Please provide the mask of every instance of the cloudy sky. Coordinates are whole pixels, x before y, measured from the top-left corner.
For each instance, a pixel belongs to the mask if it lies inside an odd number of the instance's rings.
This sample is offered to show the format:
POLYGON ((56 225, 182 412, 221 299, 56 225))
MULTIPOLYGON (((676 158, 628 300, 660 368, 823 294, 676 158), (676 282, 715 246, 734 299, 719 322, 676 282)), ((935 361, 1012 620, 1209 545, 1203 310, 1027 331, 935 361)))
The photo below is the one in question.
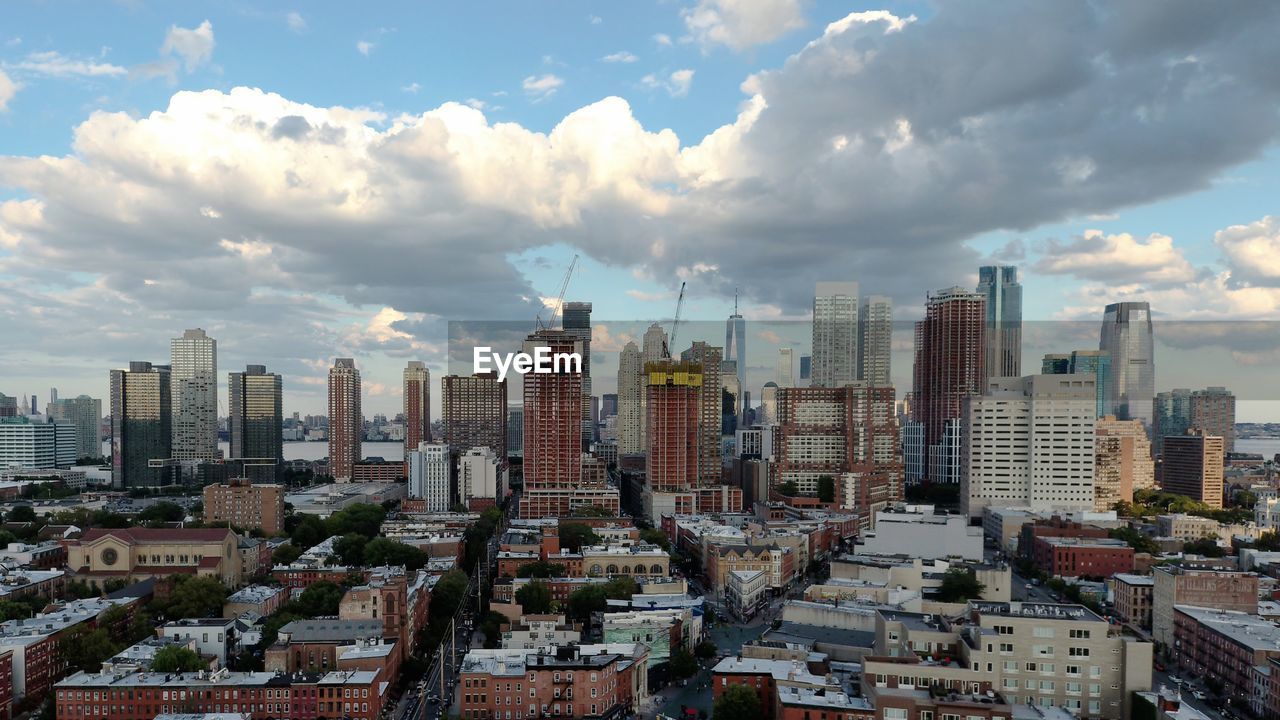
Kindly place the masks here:
MULTIPOLYGON (((1012 262, 1023 269, 1029 320, 1093 320, 1107 301, 1147 299, 1161 320, 1280 320, 1280 72, 1280 4, 994 2, 857 4, 798 0, 659 0, 655 2, 449 3, 384 9, 356 3, 153 3, 6 3, 0 46, 0 392, 106 395, 107 370, 134 359, 167 360, 169 338, 198 325, 220 340, 220 372, 258 361, 286 375, 287 410, 321 411, 325 370, 334 355, 353 356, 364 370, 369 413, 399 408, 399 368, 418 357, 443 370, 448 320, 526 320, 531 324, 575 253, 583 256, 569 298, 591 301, 612 346, 632 333, 622 323, 670 316, 678 283, 688 281, 687 317, 714 322, 727 315, 735 287, 751 320, 804 319, 817 280, 857 280, 867 292, 892 295, 903 319, 915 315, 928 290, 973 283, 982 262, 1012 262)), ((1205 346, 1244 375, 1216 379, 1229 386, 1280 361, 1280 330, 1258 324, 1169 333, 1176 344, 1205 346)))

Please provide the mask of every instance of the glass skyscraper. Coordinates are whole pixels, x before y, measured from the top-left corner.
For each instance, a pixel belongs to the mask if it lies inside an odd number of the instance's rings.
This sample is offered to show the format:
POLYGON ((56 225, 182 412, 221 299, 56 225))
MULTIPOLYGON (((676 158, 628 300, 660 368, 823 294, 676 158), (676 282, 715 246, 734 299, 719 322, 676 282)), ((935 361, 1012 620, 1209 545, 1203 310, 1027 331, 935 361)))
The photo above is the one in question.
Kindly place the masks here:
POLYGON ((1099 349, 1109 354, 1111 365, 1111 380, 1107 398, 1107 410, 1119 419, 1139 419, 1150 431, 1152 427, 1155 375, 1153 335, 1149 304, 1145 302, 1122 302, 1106 305, 1101 332, 1099 349))
POLYGON ((979 283, 976 291, 986 299, 986 372, 989 377, 1021 377, 1022 287, 1018 281, 1017 268, 1013 266, 982 266, 979 270, 979 283))

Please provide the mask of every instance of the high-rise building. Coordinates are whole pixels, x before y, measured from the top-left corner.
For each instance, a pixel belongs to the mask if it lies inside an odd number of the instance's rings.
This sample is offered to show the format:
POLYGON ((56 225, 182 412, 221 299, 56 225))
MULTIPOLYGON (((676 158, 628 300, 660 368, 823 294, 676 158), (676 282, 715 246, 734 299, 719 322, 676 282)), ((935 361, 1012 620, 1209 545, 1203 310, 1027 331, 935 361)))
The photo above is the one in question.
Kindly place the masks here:
POLYGON ((928 477, 928 455, 925 444, 923 423, 914 421, 907 421, 900 424, 900 432, 903 450, 904 478, 904 484, 910 485, 920 482, 928 477))
POLYGON ((641 355, 642 363, 654 362, 668 358, 670 353, 667 344, 668 340, 666 331, 657 323, 653 323, 646 330, 642 338, 641 355))
POLYGON ((778 388, 778 423, 773 442, 776 463, 775 484, 794 483, 801 494, 818 495, 820 478, 826 476, 834 479, 836 503, 841 507, 857 512, 864 527, 868 527, 876 511, 901 498, 903 470, 896 417, 893 387, 873 387, 860 380, 840 387, 778 388))
MULTIPOLYGON (((523 379, 524 435, 524 486, 526 495, 545 489, 570 489, 581 482, 581 420, 583 374, 561 365, 555 372, 525 374, 523 379)), ((559 353, 583 353, 582 340, 572 333, 551 329, 543 329, 531 334, 524 342, 523 351, 533 357, 539 347, 547 347, 553 357, 559 353)))
POLYGON ((1185 435, 1191 427, 1191 393, 1189 389, 1180 388, 1158 393, 1153 400, 1153 419, 1150 429, 1154 456, 1159 456, 1163 453, 1163 437, 1185 435))
POLYGON ((812 385, 819 387, 840 387, 856 380, 859 360, 858 338, 859 302, 859 285, 855 282, 818 282, 813 303, 812 338, 812 385))
POLYGON ((961 403, 965 397, 981 393, 984 389, 986 346, 986 322, 985 297, 956 286, 930 295, 927 302, 925 318, 915 324, 915 358, 913 372, 913 401, 911 405, 911 419, 921 423, 924 429, 925 451, 930 459, 928 472, 933 482, 947 482, 960 475, 960 468, 951 461, 958 457, 958 448, 946 443, 948 422, 961 418, 961 403))
POLYGON ((352 358, 336 358, 328 373, 329 461, 329 472, 337 482, 352 482, 354 475, 354 465, 362 459, 363 424, 361 375, 352 358))
POLYGON ((229 444, 230 458, 243 464, 245 477, 256 482, 267 482, 276 478, 279 465, 283 462, 283 423, 282 378, 278 373, 268 373, 264 365, 247 365, 245 371, 229 373, 228 389, 229 403, 229 444))
POLYGON ((65 468, 74 465, 77 459, 77 433, 74 425, 64 422, 43 422, 36 416, 0 417, 0 468, 44 469, 65 468))
POLYGON ((634 342, 628 342, 620 352, 617 383, 618 391, 618 416, 616 424, 618 439, 618 450, 620 454, 637 454, 645 451, 646 441, 644 407, 645 409, 643 366, 641 352, 634 342))
POLYGON ((150 362, 130 362, 129 370, 110 370, 110 400, 112 427, 112 485, 117 488, 152 487, 170 484, 172 480, 171 468, 167 464, 172 457, 172 416, 170 370, 168 366, 153 366, 150 362), (167 463, 151 467, 153 459, 167 463))
POLYGON ((615 393, 604 393, 600 398, 600 411, 598 421, 602 423, 608 418, 618 415, 618 395, 615 393))
POLYGON ((742 420, 747 414, 746 396, 739 381, 736 362, 727 360, 721 362, 719 376, 721 380, 722 392, 721 415, 721 432, 725 435, 732 435, 740 424, 744 424, 742 420))
POLYGON ((422 442, 431 442, 430 395, 431 378, 429 370, 422 361, 409 361, 403 372, 403 391, 404 401, 403 410, 405 426, 404 433, 404 450, 406 454, 419 446, 422 442))
POLYGON ((475 447, 490 447, 505 467, 508 450, 506 443, 508 415, 507 382, 498 380, 497 373, 482 373, 469 376, 447 375, 442 378, 442 410, 444 430, 443 440, 456 455, 475 447))
POLYGON ((591 378, 590 351, 592 335, 591 316, 592 304, 588 302, 565 302, 562 315, 562 329, 582 342, 582 388, 583 402, 582 429, 582 450, 587 450, 594 437, 595 430, 590 408, 593 391, 591 378))
POLYGON ((1107 406, 1111 372, 1109 355, 1105 351, 1095 350, 1077 350, 1067 354, 1047 354, 1042 358, 1041 374, 1091 374, 1095 376, 1098 395, 1096 405, 1097 417, 1101 418, 1109 414, 1107 406))
POLYGON ((1226 454, 1234 452, 1235 432, 1236 397, 1224 387, 1215 386, 1193 392, 1190 398, 1190 427, 1210 436, 1222 437, 1226 454))
POLYGON ((16 417, 18 414, 18 405, 17 398, 5 395, 4 393, 0 393, 0 418, 7 417, 16 417))
POLYGON ((794 349, 789 347, 784 348, 780 348, 779 352, 776 382, 779 388, 795 387, 795 370, 794 349))
MULTIPOLYGON (((647 379, 647 483, 651 492, 681 492, 699 486, 700 447, 703 437, 700 428, 702 415, 703 367, 696 363, 665 360, 647 364, 645 368, 647 379)), ((718 437, 719 417, 716 421, 718 437)))
POLYGON ((859 339, 860 359, 858 373, 858 378, 874 386, 887 386, 892 384, 891 375, 892 323, 892 300, 886 296, 872 295, 863 298, 859 310, 859 339))
POLYGON ((1111 416, 1105 416, 1096 422, 1095 455, 1094 510, 1101 512, 1112 510, 1118 501, 1132 501, 1134 490, 1155 488, 1154 466, 1146 430, 1138 420, 1118 420, 1111 416))
POLYGON ((701 417, 699 427, 699 481, 702 486, 721 482, 723 464, 720 445, 722 406, 722 387, 720 370, 722 359, 721 348, 712 346, 700 341, 695 341, 690 348, 681 353, 681 359, 685 362, 700 365, 702 369, 701 417))
POLYGON ((427 512, 447 512, 452 504, 452 475, 453 461, 448 444, 422 442, 416 450, 410 452, 406 461, 409 469, 408 494, 410 498, 425 500, 427 512))
POLYGON ((763 425, 776 425, 778 422, 778 412, 777 401, 779 388, 777 384, 772 382, 766 382, 762 389, 760 410, 762 415, 758 424, 763 425))
POLYGON ((173 458, 182 461, 212 461, 218 458, 217 352, 216 341, 208 336, 202 328, 184 330, 182 337, 171 339, 171 360, 172 448, 173 458))
POLYGON ((963 401, 961 502, 962 512, 977 518, 986 506, 1027 506, 1035 510, 1094 510, 1095 425, 1096 391, 1094 377, 1086 375, 1035 375, 1019 378, 989 378, 984 394, 966 397, 963 401))
POLYGON ((523 406, 515 406, 509 408, 507 413, 506 434, 506 457, 523 457, 523 406))
POLYGON ((812 355, 802 355, 799 359, 799 386, 806 386, 811 384, 812 376, 812 355))
POLYGON ((1223 438, 1198 434, 1164 437, 1160 480, 1161 488, 1166 492, 1183 495, 1216 508, 1223 508, 1223 496, 1225 453, 1223 438))
MULTIPOLYGON (((747 357, 746 348, 746 324, 744 318, 738 311, 738 299, 735 291, 735 305, 733 314, 726 320, 726 338, 723 357, 724 361, 733 361, 739 389, 747 387, 746 382, 747 357)), ((743 408, 739 407, 736 414, 741 418, 743 413, 743 408)))
POLYGON ((1145 302, 1122 302, 1106 305, 1101 332, 1099 349, 1108 353, 1111 363, 1111 383, 1107 408, 1119 419, 1140 419, 1150 432, 1153 428, 1153 404, 1155 393, 1155 369, 1153 335, 1149 304, 1145 302))
POLYGON ((461 502, 470 510, 475 511, 494 506, 505 497, 504 466, 492 449, 486 447, 469 449, 458 458, 458 485, 461 502))
POLYGON ((47 407, 47 415, 52 420, 69 424, 76 428, 76 450, 78 458, 96 458, 102 455, 102 401, 85 395, 74 398, 54 399, 47 407))
POLYGON ((1022 293, 1022 287, 1018 281, 1017 267, 1011 266, 984 266, 979 268, 979 283, 976 292, 985 298, 986 326, 985 370, 990 377, 1021 377, 1022 293))

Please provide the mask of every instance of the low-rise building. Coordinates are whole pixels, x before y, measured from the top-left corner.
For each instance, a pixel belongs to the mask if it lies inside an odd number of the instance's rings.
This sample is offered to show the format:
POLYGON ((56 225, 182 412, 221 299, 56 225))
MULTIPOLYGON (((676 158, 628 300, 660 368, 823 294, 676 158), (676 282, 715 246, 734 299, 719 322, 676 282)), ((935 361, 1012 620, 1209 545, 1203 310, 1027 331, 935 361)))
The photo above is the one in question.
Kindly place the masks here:
POLYGON ((114 599, 94 598, 69 602, 49 612, 41 613, 31 618, 6 621, 0 625, 0 655, 9 653, 12 677, 13 699, 16 703, 27 697, 40 698, 69 670, 62 646, 64 641, 75 641, 77 628, 94 629, 101 616, 113 607, 122 606, 132 609, 138 604, 135 598, 114 599))
POLYGON ((42 570, 49 570, 60 569, 66 565, 67 555, 66 547, 62 543, 52 540, 33 544, 17 542, 8 544, 4 550, 0 550, 0 562, 10 567, 18 567, 42 570))
POLYGON ((803 664, 796 661, 763 659, 738 656, 723 658, 712 670, 713 697, 718 700, 729 687, 737 685, 753 690, 759 697, 764 718, 768 720, 776 717, 780 690, 786 688, 806 688, 812 690, 827 689, 826 677, 810 673, 803 664))
POLYGON ((9 600, 26 597, 39 597, 51 600, 63 597, 66 578, 66 573, 61 570, 10 569, 0 565, 0 600, 9 600))
POLYGON ((271 615, 289 600, 289 590, 282 586, 255 585, 242 588, 229 596, 223 608, 223 618, 236 618, 246 612, 253 612, 263 616, 271 615))
POLYGON ((576 624, 567 623, 564 615, 547 614, 543 615, 522 615, 519 622, 504 626, 501 632, 501 648, 506 649, 541 651, 548 651, 560 645, 578 644, 581 639, 581 628, 576 624))
POLYGON ((1105 578, 1117 573, 1133 572, 1134 566, 1134 549, 1123 540, 1104 538, 1037 537, 1033 553, 1033 561, 1037 567, 1052 576, 1067 577, 1105 578))
POLYGON ((698 634, 697 629, 693 627, 692 611, 686 608, 657 610, 633 610, 621 612, 608 612, 603 615, 602 634, 605 643, 643 643, 650 648, 648 663, 651 667, 667 662, 675 649, 683 648, 691 651, 698 634))
POLYGON ((228 587, 234 588, 242 583, 242 563, 238 548, 238 536, 228 528, 160 528, 131 527, 116 529, 94 528, 87 531, 68 549, 68 564, 79 578, 99 588, 109 579, 118 579, 130 582, 181 574, 216 578, 228 587))
POLYGON ((1153 567, 1152 620, 1152 639, 1167 647, 1174 641, 1174 606, 1179 605, 1210 607, 1250 614, 1257 614, 1259 577, 1253 573, 1190 568, 1166 565, 1153 567))
POLYGON ((577 646, 564 646, 551 653, 532 653, 522 650, 473 650, 465 656, 460 669, 459 688, 461 717, 465 720, 505 720, 505 713, 511 712, 513 718, 542 717, 585 718, 604 720, 615 720, 626 714, 629 708, 622 698, 630 694, 631 682, 630 673, 636 665, 631 657, 616 653, 582 654, 577 646))
POLYGON ((321 618, 291 621, 279 629, 276 643, 267 648, 264 655, 264 666, 267 671, 285 673, 300 671, 328 671, 337 668, 338 648, 382 641, 383 631, 382 621, 369 619, 351 620, 321 618))
POLYGON ((726 604, 737 617, 744 620, 753 617, 768 603, 769 595, 768 576, 762 568, 753 570, 734 570, 729 573, 725 594, 726 604))
POLYGON ((218 669, 225 666, 228 657, 231 653, 234 639, 232 630, 235 618, 184 618, 166 623, 157 630, 159 636, 181 642, 194 642, 197 653, 204 657, 215 658, 218 669))
POLYGON ((901 554, 928 559, 958 557, 973 561, 982 561, 984 556, 983 530, 978 527, 970 527, 967 516, 936 513, 931 505, 905 505, 876 513, 873 532, 864 534, 859 541, 858 552, 871 555, 890 555, 901 554))
POLYGON ((284 486, 277 484, 252 484, 248 479, 240 478, 227 483, 206 485, 203 491, 203 513, 206 523, 225 524, 246 530, 258 528, 268 535, 273 535, 282 531, 284 527, 284 486))
POLYGON ((1152 576, 1127 573, 1118 573, 1111 578, 1116 613, 1125 621, 1137 627, 1147 630, 1151 629, 1153 597, 1155 581, 1152 576))
POLYGON ((817 688, 806 686, 785 686, 777 688, 778 707, 776 712, 778 720, 808 720, 825 717, 844 720, 875 720, 877 709, 864 697, 851 696, 834 687, 817 688))
POLYGON ((1254 692, 1253 666, 1268 664, 1272 658, 1280 658, 1280 627, 1255 615, 1206 607, 1175 605, 1174 610, 1174 642, 1170 649, 1176 664, 1186 672, 1220 683, 1224 697, 1230 698, 1233 704, 1247 705, 1254 692))
POLYGON ((670 555, 658 546, 645 544, 626 546, 615 545, 605 546, 590 546, 581 548, 582 565, 587 575, 599 577, 628 576, 635 578, 661 578, 670 575, 670 555))
POLYGON ((1216 538, 1219 534, 1220 523, 1213 518, 1203 517, 1182 513, 1160 515, 1156 517, 1157 536, 1172 538, 1179 541, 1185 542, 1202 538, 1216 538))

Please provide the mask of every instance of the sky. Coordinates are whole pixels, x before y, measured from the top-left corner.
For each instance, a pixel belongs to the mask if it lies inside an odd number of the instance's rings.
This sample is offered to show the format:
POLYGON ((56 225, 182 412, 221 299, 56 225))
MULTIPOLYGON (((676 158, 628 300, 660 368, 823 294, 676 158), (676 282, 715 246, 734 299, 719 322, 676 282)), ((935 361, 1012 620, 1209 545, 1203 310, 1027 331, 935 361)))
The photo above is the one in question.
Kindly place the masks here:
MULTIPOLYGON (((325 372, 335 356, 355 357, 364 374, 366 414, 399 410, 401 369, 410 358, 445 372, 449 321, 526 321, 545 316, 573 256, 580 256, 567 298, 593 302, 600 348, 617 348, 651 320, 671 318, 680 282, 688 283, 681 344, 696 337, 720 342, 735 294, 758 339, 749 386, 773 378, 769 322, 794 321, 800 348, 815 281, 858 281, 865 292, 892 296, 899 320, 916 318, 929 290, 976 283, 977 266, 998 261, 1020 266, 1028 321, 1097 321, 1106 302, 1147 299, 1160 322, 1157 386, 1229 385, 1241 399, 1241 420, 1280 420, 1269 380, 1280 350, 1280 163, 1280 43, 1273 42, 1280 6, 1274 3, 876 3, 761 0, 475 3, 22 2, 6 3, 0 42, 0 393, 106 396, 108 370, 134 360, 167 361, 169 339, 198 326, 218 339, 220 374, 257 362, 285 375, 286 411, 323 412, 325 372)), ((909 334, 894 375, 909 378, 909 334)), ((603 361, 597 393, 611 386, 603 361)))

